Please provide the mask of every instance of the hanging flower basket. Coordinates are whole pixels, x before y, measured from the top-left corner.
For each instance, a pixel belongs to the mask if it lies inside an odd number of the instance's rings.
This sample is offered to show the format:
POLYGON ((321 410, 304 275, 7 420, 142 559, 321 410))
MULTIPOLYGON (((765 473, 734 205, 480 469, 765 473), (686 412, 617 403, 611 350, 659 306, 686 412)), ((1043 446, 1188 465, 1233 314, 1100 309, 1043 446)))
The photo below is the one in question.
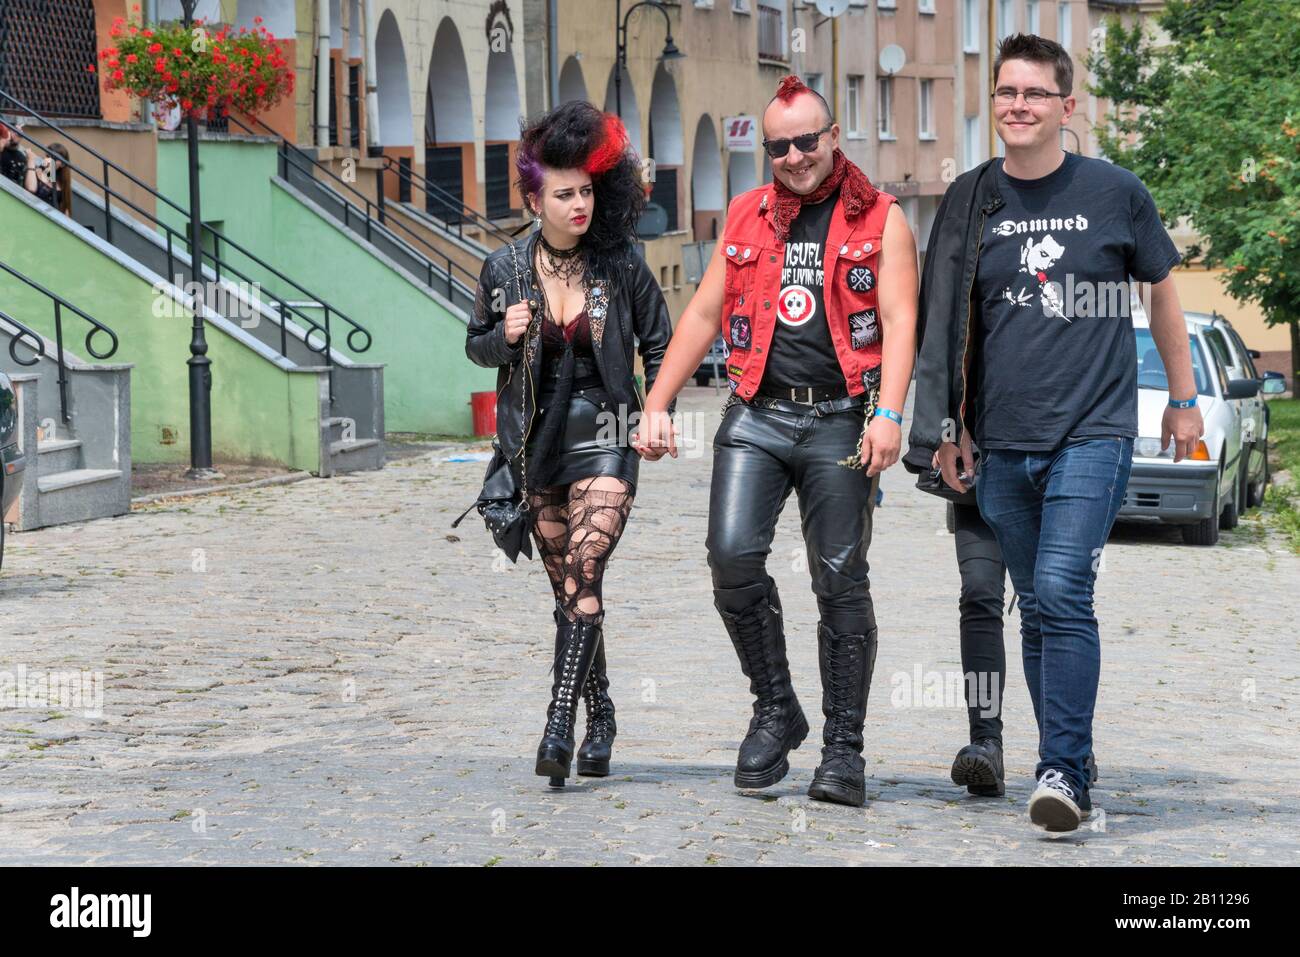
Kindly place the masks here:
POLYGON ((103 74, 106 91, 124 91, 168 109, 177 104, 183 113, 200 120, 229 115, 231 110, 250 115, 263 112, 294 89, 294 72, 278 43, 257 17, 255 29, 209 31, 201 19, 190 31, 177 23, 140 28, 117 17, 110 30, 115 45, 99 52, 100 65, 87 68, 103 74))

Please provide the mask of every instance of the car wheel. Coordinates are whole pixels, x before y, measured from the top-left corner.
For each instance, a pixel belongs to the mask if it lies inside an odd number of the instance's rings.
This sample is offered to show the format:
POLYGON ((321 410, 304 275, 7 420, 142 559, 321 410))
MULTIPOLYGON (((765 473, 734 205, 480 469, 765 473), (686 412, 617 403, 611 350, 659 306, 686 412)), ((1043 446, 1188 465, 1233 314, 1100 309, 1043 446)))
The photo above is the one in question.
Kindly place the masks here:
POLYGON ((1265 440, 1263 452, 1263 461, 1260 478, 1257 483, 1248 483, 1247 488, 1246 503, 1248 507, 1259 507, 1263 505, 1270 478, 1270 474, 1268 458, 1267 442, 1265 440))
POLYGON ((1185 544, 1200 546, 1212 546, 1218 543, 1220 529, 1219 524, 1221 505, 1221 497, 1220 488, 1222 475, 1216 484, 1214 500, 1210 517, 1192 524, 1180 526, 1181 534, 1185 544))
POLYGON ((1234 477, 1231 498, 1226 504, 1220 514, 1219 524, 1220 530, 1230 530, 1236 528, 1239 523, 1240 515, 1244 508, 1244 468, 1240 459, 1237 473, 1234 477))

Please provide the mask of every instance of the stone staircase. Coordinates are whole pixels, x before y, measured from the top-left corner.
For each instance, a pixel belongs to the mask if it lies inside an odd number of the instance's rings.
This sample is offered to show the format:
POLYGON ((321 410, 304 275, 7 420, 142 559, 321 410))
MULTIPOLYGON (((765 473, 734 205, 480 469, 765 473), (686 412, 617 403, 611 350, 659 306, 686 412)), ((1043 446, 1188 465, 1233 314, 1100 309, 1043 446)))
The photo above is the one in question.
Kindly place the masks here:
MULTIPOLYGON (((386 458, 384 446, 383 365, 358 362, 334 348, 323 349, 326 327, 332 336, 358 335, 333 316, 331 322, 326 304, 313 300, 279 298, 264 289, 257 293, 225 272, 219 279, 211 265, 204 265, 204 277, 210 288, 219 287, 223 295, 210 297, 207 306, 286 359, 297 370, 322 370, 328 373, 320 398, 320 461, 315 471, 322 476, 383 467, 386 458)), ((167 277, 188 281, 190 268, 183 252, 178 258, 174 238, 170 250, 166 238, 113 208, 108 212, 112 220, 111 243, 117 250, 159 277, 183 302, 185 297, 167 277)), ((103 238, 107 221, 101 196, 74 183, 73 219, 103 238)), ((214 390, 213 405, 216 409, 219 401, 214 390)))
MULTIPOLYGON (((46 351, 31 365, 16 361, 8 348, 0 349, 0 369, 10 376, 17 397, 19 445, 28 461, 21 492, 6 519, 20 531, 126 513, 130 507, 131 485, 130 402, 130 364, 90 364, 64 349, 66 416, 61 399, 57 343, 40 336, 46 351)), ((21 330, 0 316, 0 341, 22 336, 13 351, 26 361, 33 357, 31 330, 21 330)))

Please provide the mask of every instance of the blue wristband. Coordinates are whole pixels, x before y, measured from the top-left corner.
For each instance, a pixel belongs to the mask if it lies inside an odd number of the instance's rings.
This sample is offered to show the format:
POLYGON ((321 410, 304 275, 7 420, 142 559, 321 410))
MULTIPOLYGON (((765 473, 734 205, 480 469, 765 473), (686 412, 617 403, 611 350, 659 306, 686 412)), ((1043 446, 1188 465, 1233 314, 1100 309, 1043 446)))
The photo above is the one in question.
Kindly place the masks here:
POLYGON ((883 416, 901 426, 903 422, 903 418, 901 414, 891 409, 880 407, 875 410, 875 415, 883 416))
POLYGON ((1186 409, 1195 407, 1197 403, 1197 396, 1194 394, 1190 399, 1184 400, 1175 400, 1170 398, 1168 403, 1169 407, 1177 409, 1186 409))

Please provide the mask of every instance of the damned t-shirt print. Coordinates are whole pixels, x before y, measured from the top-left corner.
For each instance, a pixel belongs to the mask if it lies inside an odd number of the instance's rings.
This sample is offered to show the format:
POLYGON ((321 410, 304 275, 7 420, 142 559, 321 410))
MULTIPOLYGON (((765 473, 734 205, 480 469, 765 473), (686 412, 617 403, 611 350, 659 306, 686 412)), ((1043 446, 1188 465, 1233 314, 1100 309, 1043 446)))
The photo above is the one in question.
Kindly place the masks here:
POLYGON ((976 280, 978 300, 978 361, 974 400, 976 441, 985 449, 1051 450, 1068 439, 1134 436, 1137 428, 1136 361, 1130 304, 1132 281, 1160 282, 1179 258, 1147 190, 1131 172, 1101 160, 1066 154, 1057 170, 1038 180, 1016 179, 997 169, 1000 205, 987 216, 980 244, 976 280))

